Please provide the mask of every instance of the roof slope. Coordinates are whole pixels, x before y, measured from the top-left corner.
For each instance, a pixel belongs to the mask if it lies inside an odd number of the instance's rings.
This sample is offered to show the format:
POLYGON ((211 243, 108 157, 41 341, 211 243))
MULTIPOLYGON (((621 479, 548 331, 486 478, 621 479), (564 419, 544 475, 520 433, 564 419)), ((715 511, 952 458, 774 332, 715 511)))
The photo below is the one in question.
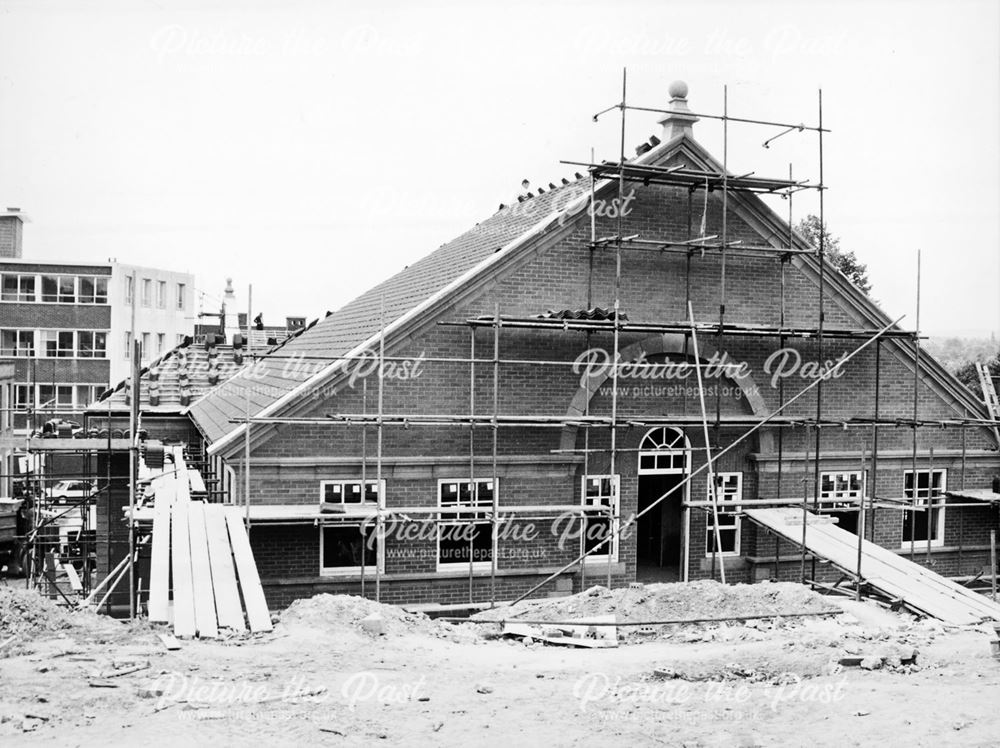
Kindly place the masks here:
POLYGON ((366 292, 301 334, 268 353, 248 371, 221 384, 192 405, 189 411, 196 424, 210 442, 215 442, 234 430, 233 420, 244 418, 248 393, 251 414, 258 414, 314 375, 320 367, 331 364, 378 333, 383 323, 387 326, 436 294, 541 222, 588 192, 591 184, 590 178, 581 178, 504 208, 486 220, 366 292))
MULTIPOLYGON (((218 386, 190 407, 190 414, 216 452, 239 433, 248 403, 251 415, 272 415, 294 400, 309 379, 318 384, 335 371, 338 360, 366 343, 373 346, 384 323, 387 337, 414 312, 433 305, 487 270, 492 260, 509 256, 556 220, 574 213, 592 186, 589 178, 577 180, 499 211, 490 218, 348 303, 343 308, 271 351, 250 368, 218 386)), ((827 282, 831 291, 858 316, 860 322, 877 328, 889 323, 889 317, 868 297, 858 290, 827 261, 827 282)), ((724 167, 695 140, 683 135, 651 148, 630 163, 658 163, 678 156, 721 173, 724 167)), ((766 237, 787 237, 788 225, 756 195, 748 194, 731 199, 730 206, 766 237)), ((929 356, 920 363, 955 409, 982 414, 984 406, 929 356)), ((794 258, 798 266, 818 274, 819 258, 803 255, 794 258)), ((905 357, 913 355, 897 340, 885 342, 905 357)), ((599 180, 594 188, 597 193, 614 186, 614 180, 599 180)), ((796 234, 795 245, 808 248, 806 240, 796 234)))

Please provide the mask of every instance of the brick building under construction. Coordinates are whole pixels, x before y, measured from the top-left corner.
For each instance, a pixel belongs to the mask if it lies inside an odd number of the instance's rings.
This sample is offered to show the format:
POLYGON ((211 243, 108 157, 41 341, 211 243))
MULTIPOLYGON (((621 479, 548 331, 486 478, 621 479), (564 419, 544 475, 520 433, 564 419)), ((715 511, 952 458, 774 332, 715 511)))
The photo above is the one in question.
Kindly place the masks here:
MULTIPOLYGON (((688 109, 686 85, 675 83, 659 121, 663 131, 619 161, 578 166, 585 174, 529 192, 463 234, 268 352, 185 407, 217 499, 245 507, 254 557, 271 608, 320 592, 361 593, 390 602, 460 604, 576 590, 596 583, 721 578, 728 582, 805 578, 821 584, 857 581, 845 554, 803 553, 792 529, 826 521, 950 578, 970 578, 989 571, 989 534, 999 526, 989 483, 1000 470, 995 413, 920 348, 918 335, 882 311, 760 198, 824 188, 823 182, 734 175, 692 137, 699 116, 688 109)), ((821 119, 815 127, 787 126, 799 137, 825 137, 821 119)))

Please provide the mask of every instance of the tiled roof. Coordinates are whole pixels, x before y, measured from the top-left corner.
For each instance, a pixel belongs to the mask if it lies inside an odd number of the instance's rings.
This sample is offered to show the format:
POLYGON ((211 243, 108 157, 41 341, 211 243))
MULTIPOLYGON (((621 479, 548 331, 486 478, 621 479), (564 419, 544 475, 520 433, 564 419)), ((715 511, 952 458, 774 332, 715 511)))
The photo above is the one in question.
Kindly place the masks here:
MULTIPOLYGON (((363 294, 294 338, 290 339, 256 364, 248 387, 251 413, 257 414, 315 374, 318 368, 346 354, 378 332, 382 321, 389 325, 541 222, 588 192, 590 188, 590 178, 579 178, 500 209, 492 216, 363 294), (288 366, 290 356, 308 357, 301 366, 288 366)), ((240 375, 221 385, 192 405, 189 413, 209 440, 213 443, 234 429, 231 419, 244 416, 247 378, 240 375)))
MULTIPOLYGON (((242 368, 243 364, 239 363, 237 353, 231 345, 217 345, 211 350, 203 344, 182 344, 160 357, 140 372, 140 405, 143 412, 158 413, 181 412, 189 405, 208 392, 217 384, 230 378, 242 368), (157 404, 151 404, 150 396, 152 392, 157 392, 159 396, 157 404), (187 402, 181 400, 186 389, 188 397, 187 402)), ((95 411, 107 410, 109 403, 113 411, 128 409, 127 381, 122 381, 114 389, 107 392, 90 408, 95 411)))

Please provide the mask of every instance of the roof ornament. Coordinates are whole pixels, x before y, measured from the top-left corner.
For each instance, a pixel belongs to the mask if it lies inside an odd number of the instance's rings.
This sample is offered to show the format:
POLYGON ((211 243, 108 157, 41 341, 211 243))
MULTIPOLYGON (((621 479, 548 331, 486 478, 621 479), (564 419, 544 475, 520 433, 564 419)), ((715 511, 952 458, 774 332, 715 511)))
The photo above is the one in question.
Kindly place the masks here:
POLYGON ((692 113, 687 104, 688 87, 685 82, 677 80, 671 83, 668 88, 668 92, 671 98, 668 110, 658 122, 663 126, 662 141, 669 141, 682 135, 693 139, 692 126, 699 118, 692 113))

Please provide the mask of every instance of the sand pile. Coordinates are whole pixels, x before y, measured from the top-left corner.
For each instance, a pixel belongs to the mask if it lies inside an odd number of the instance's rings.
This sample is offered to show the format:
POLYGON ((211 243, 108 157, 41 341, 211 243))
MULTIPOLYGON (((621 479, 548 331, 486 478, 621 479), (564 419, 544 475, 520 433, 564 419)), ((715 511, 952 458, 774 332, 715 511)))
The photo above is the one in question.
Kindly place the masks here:
POLYGON ((282 613, 280 619, 282 624, 294 627, 298 626, 331 631, 348 629, 366 633, 360 622, 374 613, 382 618, 382 629, 385 636, 398 636, 414 634, 442 636, 451 628, 447 623, 434 621, 422 613, 410 613, 397 606, 385 604, 357 596, 320 594, 311 598, 296 600, 282 613))
MULTIPOLYGON (((16 638, 12 644, 37 639, 56 636, 83 639, 106 640, 127 632, 127 627, 120 622, 88 610, 72 610, 31 590, 9 587, 0 587, 0 641, 5 641, 12 636, 16 638)), ((0 656, 9 655, 13 648, 9 646, 0 651, 0 656)))
POLYGON ((675 583, 651 584, 636 588, 607 589, 598 585, 573 596, 537 601, 524 601, 513 606, 500 607, 478 613, 473 617, 482 620, 508 620, 519 618, 528 620, 557 621, 600 615, 615 614, 619 622, 644 622, 821 612, 840 612, 840 608, 802 585, 793 583, 768 583, 725 585, 712 581, 698 581, 685 584, 675 583))

